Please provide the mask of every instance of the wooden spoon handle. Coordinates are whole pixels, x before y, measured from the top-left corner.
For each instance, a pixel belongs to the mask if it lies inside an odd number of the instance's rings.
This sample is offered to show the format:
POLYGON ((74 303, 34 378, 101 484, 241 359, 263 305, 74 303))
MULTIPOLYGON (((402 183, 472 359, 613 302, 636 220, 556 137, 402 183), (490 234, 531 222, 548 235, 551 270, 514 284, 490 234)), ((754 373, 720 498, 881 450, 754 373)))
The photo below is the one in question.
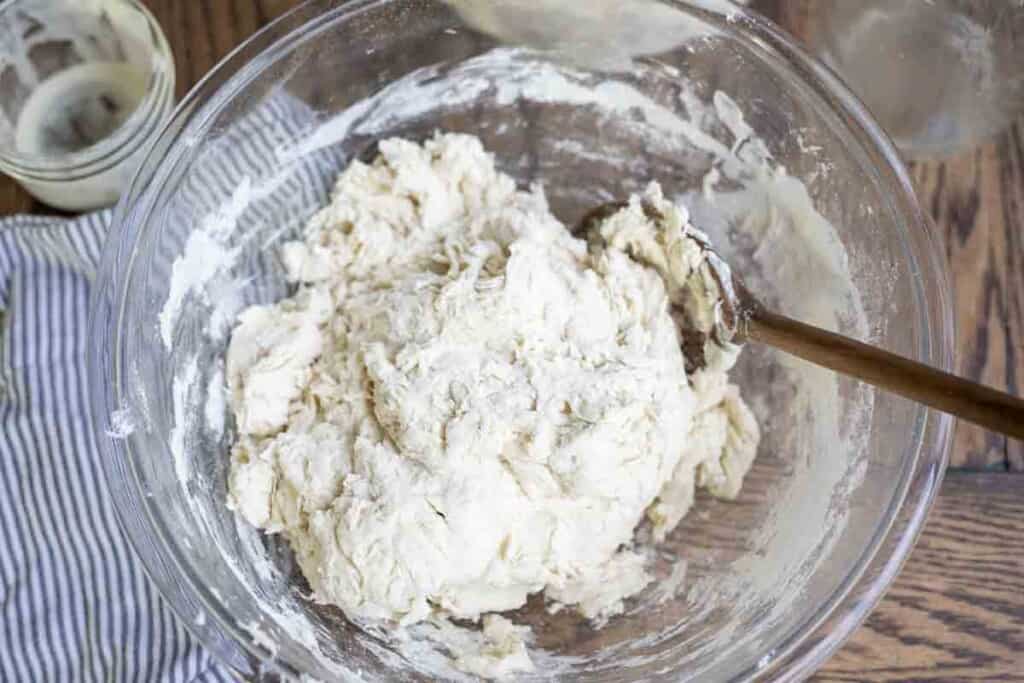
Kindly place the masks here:
POLYGON ((998 432, 1024 440, 1024 400, 837 334, 761 309, 751 312, 744 325, 744 337, 776 348, 813 363, 859 379, 873 385, 998 432))

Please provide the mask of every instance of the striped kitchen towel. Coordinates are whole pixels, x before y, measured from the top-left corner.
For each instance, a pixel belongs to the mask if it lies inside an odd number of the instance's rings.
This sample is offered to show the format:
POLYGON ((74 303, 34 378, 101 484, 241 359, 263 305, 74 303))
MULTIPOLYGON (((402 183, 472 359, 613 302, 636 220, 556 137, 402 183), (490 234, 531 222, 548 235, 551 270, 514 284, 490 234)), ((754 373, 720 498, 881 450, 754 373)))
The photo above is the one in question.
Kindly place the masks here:
MULTIPOLYGON (((43 682, 235 682, 235 673, 218 664, 178 620, 153 586, 120 529, 100 463, 100 446, 90 415, 87 358, 97 340, 88 339, 89 297, 93 275, 113 214, 105 211, 71 220, 33 216, 0 218, 0 611, 0 683, 43 682)), ((315 112, 285 92, 270 95, 222 134, 214 147, 222 152, 203 156, 186 191, 188 207, 216 210, 216 197, 230 195, 230 185, 275 163, 281 141, 301 139, 319 124, 315 112)), ((329 146, 298 161, 294 176, 300 187, 284 186, 285 200, 276 195, 249 208, 271 223, 282 226, 298 207, 312 210, 326 202, 334 175, 346 161, 342 151, 329 146)), ((179 219, 200 220, 199 214, 179 219)))
POLYGON ((98 460, 99 452, 89 412, 86 359, 92 341, 86 338, 90 276, 107 230, 109 211, 71 220, 21 216, 0 221, 0 611, 0 682, 126 681, 234 681, 233 677, 210 658, 161 599, 121 534, 98 460))

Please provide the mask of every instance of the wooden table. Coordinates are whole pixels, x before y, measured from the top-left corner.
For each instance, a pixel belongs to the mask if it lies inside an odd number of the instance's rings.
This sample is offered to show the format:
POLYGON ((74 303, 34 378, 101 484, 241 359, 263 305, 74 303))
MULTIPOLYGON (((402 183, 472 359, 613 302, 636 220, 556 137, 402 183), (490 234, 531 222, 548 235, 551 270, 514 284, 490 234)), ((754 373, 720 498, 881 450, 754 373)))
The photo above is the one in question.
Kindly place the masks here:
MULTIPOLYGON (((890 681, 1024 680, 1024 445, 965 424, 957 428, 952 466, 921 539, 900 576, 877 610, 816 677, 823 681, 890 681)), ((967 376, 1019 394, 1024 390, 1024 122, 1022 118, 1007 132, 982 147, 948 161, 913 164, 911 168, 921 202, 931 213, 944 240, 956 291, 960 371, 967 376)), ((165 30, 177 60, 179 98, 225 54, 260 27, 296 4, 296 0, 146 0, 165 30)), ((5 177, 0 177, 0 215, 48 211, 5 177)), ((765 12, 785 11, 784 0, 762 0, 765 12)))

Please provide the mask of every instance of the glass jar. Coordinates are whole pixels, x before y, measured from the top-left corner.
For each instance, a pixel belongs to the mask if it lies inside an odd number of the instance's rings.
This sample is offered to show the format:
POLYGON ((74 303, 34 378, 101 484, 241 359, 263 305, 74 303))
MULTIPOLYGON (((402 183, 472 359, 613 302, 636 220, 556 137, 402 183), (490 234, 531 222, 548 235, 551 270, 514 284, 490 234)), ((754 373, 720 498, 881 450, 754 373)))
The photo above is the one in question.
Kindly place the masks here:
POLYGON ((14 178, 26 191, 50 206, 70 211, 89 210, 115 204, 139 164, 143 150, 169 117, 174 105, 175 64, 164 34, 150 12, 133 0, 15 0, 0 4, 0 170, 14 178))

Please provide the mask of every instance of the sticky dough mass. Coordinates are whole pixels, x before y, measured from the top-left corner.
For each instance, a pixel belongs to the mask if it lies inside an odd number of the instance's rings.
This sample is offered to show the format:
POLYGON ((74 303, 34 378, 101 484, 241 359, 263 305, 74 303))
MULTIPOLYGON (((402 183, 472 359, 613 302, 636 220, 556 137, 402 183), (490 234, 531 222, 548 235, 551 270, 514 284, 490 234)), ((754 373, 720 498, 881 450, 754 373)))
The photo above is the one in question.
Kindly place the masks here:
MULTIPOLYGON (((736 360, 736 347, 709 355, 709 366, 688 377, 668 298, 699 271, 702 258, 684 208, 665 200, 655 184, 602 226, 611 248, 592 255, 550 212, 541 189, 519 191, 475 137, 442 133, 421 144, 398 139, 383 141, 374 163, 352 162, 337 181, 330 204, 311 219, 301 241, 284 245, 281 256, 299 291, 288 300, 244 310, 236 323, 226 362, 238 437, 232 452, 229 502, 249 523, 287 537, 317 600, 340 606, 349 616, 409 624, 439 615, 472 619, 524 605, 528 595, 542 590, 551 605, 572 605, 589 618, 606 619, 651 581, 633 533, 646 516, 657 540, 673 529, 692 504, 696 485, 726 499, 735 496, 757 448, 758 425, 725 374, 736 360), (625 246, 642 252, 655 267, 642 265, 625 253, 625 246), (655 206, 660 217, 652 219, 642 205, 655 206)), ((713 316, 712 300, 701 313, 713 316)))

